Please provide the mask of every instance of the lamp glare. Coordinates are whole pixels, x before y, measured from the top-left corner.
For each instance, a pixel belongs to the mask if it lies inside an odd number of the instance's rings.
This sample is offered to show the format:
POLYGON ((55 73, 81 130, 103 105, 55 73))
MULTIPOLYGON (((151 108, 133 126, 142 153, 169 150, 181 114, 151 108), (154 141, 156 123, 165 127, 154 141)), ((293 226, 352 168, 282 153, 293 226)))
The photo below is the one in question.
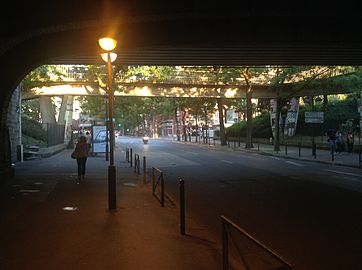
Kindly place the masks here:
POLYGON ((99 38, 98 42, 101 48, 106 51, 111 51, 116 47, 117 43, 117 41, 115 39, 107 37, 105 37, 100 39, 99 38))
MULTIPOLYGON (((108 63, 108 53, 102 53, 101 56, 102 60, 107 63, 108 63)), ((116 60, 117 56, 117 54, 112 52, 111 51, 110 56, 111 62, 114 62, 116 60)))

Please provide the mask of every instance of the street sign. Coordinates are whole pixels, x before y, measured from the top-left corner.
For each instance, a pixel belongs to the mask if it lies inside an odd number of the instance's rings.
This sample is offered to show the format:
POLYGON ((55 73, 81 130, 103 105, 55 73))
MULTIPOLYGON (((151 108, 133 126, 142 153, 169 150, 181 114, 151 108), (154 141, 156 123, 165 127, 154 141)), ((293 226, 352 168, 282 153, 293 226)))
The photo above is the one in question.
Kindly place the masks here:
POLYGON ((324 123, 324 112, 305 112, 305 123, 324 123))

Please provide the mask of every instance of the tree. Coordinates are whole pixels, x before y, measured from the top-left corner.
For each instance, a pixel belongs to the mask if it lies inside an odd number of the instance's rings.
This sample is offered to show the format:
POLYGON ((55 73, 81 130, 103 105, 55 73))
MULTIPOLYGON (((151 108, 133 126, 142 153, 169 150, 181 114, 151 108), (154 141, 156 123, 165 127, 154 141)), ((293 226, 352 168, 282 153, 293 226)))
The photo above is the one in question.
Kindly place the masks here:
POLYGON ((270 70, 271 77, 270 81, 270 85, 276 89, 277 97, 276 123, 274 143, 274 151, 280 151, 280 128, 279 126, 281 110, 287 104, 287 100, 293 96, 297 96, 302 89, 306 87, 313 87, 313 86, 318 78, 328 78, 330 75, 334 67, 306 66, 292 66, 288 67, 271 67, 270 70), (293 91, 291 94, 287 94, 284 90, 286 86, 286 83, 294 83, 293 91))
POLYGON ((249 68, 245 68, 241 68, 240 72, 246 84, 246 112, 247 124, 246 143, 245 148, 251 148, 253 147, 252 140, 252 94, 253 92, 251 80, 251 73, 249 68))

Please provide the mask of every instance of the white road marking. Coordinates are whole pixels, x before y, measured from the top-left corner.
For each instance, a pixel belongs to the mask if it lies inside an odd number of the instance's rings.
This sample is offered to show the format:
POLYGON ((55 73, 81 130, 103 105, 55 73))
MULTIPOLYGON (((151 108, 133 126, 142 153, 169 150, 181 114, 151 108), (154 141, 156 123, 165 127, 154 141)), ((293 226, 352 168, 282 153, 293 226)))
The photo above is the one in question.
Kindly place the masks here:
POLYGON ((226 160, 221 160, 222 162, 230 164, 233 164, 233 162, 226 160))
POLYGON ((194 152, 188 151, 189 154, 198 155, 200 154, 196 152, 194 152))
POLYGON ((346 175, 360 177, 362 178, 362 175, 358 174, 351 173, 338 171, 334 170, 322 169, 325 171, 336 173, 346 175))
POLYGON ((36 193, 40 192, 40 190, 36 190, 26 189, 22 189, 18 191, 21 193, 36 193))
POLYGON ((294 165, 300 167, 304 167, 304 165, 296 162, 290 161, 286 161, 286 163, 294 165))
POLYGON ((276 160, 280 160, 282 159, 274 156, 269 157, 276 160))

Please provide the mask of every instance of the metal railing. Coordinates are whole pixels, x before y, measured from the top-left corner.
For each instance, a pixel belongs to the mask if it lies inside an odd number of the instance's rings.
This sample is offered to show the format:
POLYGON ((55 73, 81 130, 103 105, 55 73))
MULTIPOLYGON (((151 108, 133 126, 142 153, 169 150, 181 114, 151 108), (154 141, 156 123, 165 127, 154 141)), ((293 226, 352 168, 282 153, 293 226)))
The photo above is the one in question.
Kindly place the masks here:
MULTIPOLYGON (((229 228, 231 227, 237 231, 242 235, 248 239, 257 246, 263 250, 278 262, 283 267, 279 267, 280 270, 285 269, 293 269, 292 265, 274 251, 269 248, 254 237, 241 228, 232 221, 225 216, 221 216, 222 226, 222 244, 223 270, 228 270, 229 268, 229 228)), ((247 263, 245 258, 243 254, 239 254, 241 257, 243 265, 246 270, 250 270, 252 269, 248 263, 247 263)))
POLYGON ((155 167, 152 167, 152 194, 158 199, 161 204, 162 207, 164 207, 164 199, 165 195, 164 190, 164 181, 163 172, 159 169, 155 167))

